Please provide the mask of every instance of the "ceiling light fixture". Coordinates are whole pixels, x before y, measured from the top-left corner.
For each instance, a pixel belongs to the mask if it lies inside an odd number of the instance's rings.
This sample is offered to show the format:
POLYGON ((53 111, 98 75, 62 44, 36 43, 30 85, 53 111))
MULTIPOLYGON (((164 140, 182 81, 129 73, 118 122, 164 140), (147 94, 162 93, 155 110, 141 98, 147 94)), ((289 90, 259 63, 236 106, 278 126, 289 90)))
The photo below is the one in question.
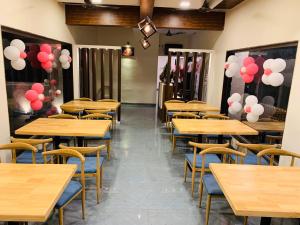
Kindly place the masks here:
POLYGON ((139 22, 138 25, 139 29, 143 34, 146 38, 148 38, 157 32, 157 30, 154 24, 149 17, 146 17, 146 18, 139 22))
POLYGON ((190 1, 184 0, 180 2, 180 8, 183 9, 188 9, 189 8, 191 4, 190 5, 190 1))
POLYGON ((91 4, 101 4, 102 2, 102 0, 90 0, 91 4))
POLYGON ((145 38, 144 38, 140 40, 141 43, 143 48, 146 49, 150 47, 150 42, 145 38))

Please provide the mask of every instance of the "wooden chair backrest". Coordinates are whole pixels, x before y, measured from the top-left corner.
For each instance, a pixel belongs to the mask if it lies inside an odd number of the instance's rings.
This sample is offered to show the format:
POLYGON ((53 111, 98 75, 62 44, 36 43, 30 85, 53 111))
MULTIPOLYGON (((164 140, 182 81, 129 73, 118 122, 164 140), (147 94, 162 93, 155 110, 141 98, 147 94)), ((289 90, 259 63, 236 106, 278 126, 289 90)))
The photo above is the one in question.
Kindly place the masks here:
POLYGON ((206 102, 197 100, 192 100, 187 102, 188 104, 193 103, 202 104, 206 104, 206 102))
POLYGON ((111 110, 104 108, 102 109, 87 109, 84 111, 88 114, 92 114, 97 113, 106 114, 110 112, 111 112, 111 110))
POLYGON ((243 148, 242 151, 243 152, 247 154, 248 150, 252 151, 256 153, 260 152, 261 151, 266 149, 275 148, 276 146, 277 145, 263 144, 251 144, 236 142, 238 143, 236 143, 239 149, 242 148, 243 148))
POLYGON ((78 119, 78 117, 73 115, 67 114, 58 114, 54 115, 48 116, 48 118, 59 119, 78 119))
POLYGON ((89 114, 81 117, 81 119, 90 119, 94 120, 92 119, 98 120, 96 119, 100 120, 102 119, 103 120, 112 120, 112 116, 106 114, 98 113, 92 113, 94 114, 89 114))
POLYGON ((25 143, 19 142, 15 142, 17 143, 12 143, 0 145, 0 150, 11 150, 12 154, 12 162, 15 163, 16 163, 16 151, 23 151, 25 150, 32 151, 32 163, 35 164, 36 162, 36 152, 38 151, 37 148, 32 145, 25 143))
POLYGON ((211 119, 222 120, 226 120, 230 119, 229 117, 221 114, 206 114, 201 118, 206 119, 211 119))
POLYGON ((74 100, 81 101, 94 101, 91 99, 86 97, 82 97, 74 100))
POLYGON ((186 103, 184 101, 180 100, 167 100, 169 101, 165 101, 165 103, 186 103))
POLYGON ((84 111, 84 110, 85 109, 71 106, 61 106, 61 110, 62 108, 63 112, 70 113, 78 113, 78 114, 84 111))
POLYGON ((196 113, 184 112, 178 112, 173 114, 173 118, 178 119, 178 118, 187 119, 200 119, 200 116, 195 114, 196 113))
POLYGON ((96 101, 100 102, 117 102, 117 100, 113 99, 101 99, 96 101))
POLYGON ((266 135, 265 139, 267 143, 272 144, 281 144, 282 142, 283 136, 279 135, 280 136, 272 135, 266 135))
POLYGON ((300 159, 300 154, 299 154, 292 152, 280 149, 274 148, 271 148, 260 151, 257 155, 258 159, 258 163, 260 166, 262 157, 267 156, 270 158, 270 164, 268 165, 273 166, 274 164, 274 156, 287 156, 291 157, 291 161, 290 166, 294 166, 295 162, 295 158, 300 159))

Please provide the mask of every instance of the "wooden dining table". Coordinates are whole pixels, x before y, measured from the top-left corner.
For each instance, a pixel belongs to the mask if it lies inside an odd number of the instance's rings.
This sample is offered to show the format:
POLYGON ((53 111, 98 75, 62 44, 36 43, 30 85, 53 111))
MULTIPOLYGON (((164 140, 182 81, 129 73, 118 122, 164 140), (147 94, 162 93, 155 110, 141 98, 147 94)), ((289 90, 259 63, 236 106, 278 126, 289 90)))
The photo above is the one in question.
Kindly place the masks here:
POLYGON ((87 109, 96 109, 94 110, 101 109, 105 109, 115 111, 117 111, 121 104, 120 102, 107 102, 89 101, 85 101, 73 100, 63 104, 61 105, 64 106, 69 107, 67 106, 80 108, 87 109))
POLYGON ((77 166, 73 164, 64 165, 60 164, 14 164, 2 163, 0 166, 0 221, 6 221, 15 222, 19 221, 28 222, 45 222, 48 218, 52 210, 73 176, 76 170, 77 166))
POLYGON ((261 225, 269 225, 272 217, 283 218, 300 218, 300 167, 294 167, 267 166, 255 165, 220 164, 219 164, 210 164, 209 166, 211 171, 230 205, 235 215, 240 216, 245 216, 262 217, 261 221, 261 225))
POLYGON ((260 132, 278 132, 283 133, 285 125, 285 122, 275 121, 277 122, 271 121, 269 122, 257 122, 253 123, 249 122, 243 122, 243 123, 256 130, 260 132))
POLYGON ((169 111, 176 111, 193 112, 210 112, 208 111, 214 112, 218 112, 221 110, 217 107, 215 107, 205 103, 204 104, 196 103, 165 103, 166 110, 169 111))

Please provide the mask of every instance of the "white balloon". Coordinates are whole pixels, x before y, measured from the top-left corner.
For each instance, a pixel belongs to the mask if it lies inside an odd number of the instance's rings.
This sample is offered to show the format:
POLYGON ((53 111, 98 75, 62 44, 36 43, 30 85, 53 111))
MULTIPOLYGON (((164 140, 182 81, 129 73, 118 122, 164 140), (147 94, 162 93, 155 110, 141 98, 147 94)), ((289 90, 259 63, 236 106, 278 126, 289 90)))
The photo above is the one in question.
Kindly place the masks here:
POLYGON ((234 102, 232 98, 230 96, 227 100, 228 105, 229 104, 234 102))
POLYGON ((45 97, 44 94, 39 94, 38 97, 39 100, 44 101, 45 97))
POLYGON ((227 69, 225 72, 225 75, 230 78, 234 76, 236 74, 231 70, 227 69))
POLYGON ((229 107, 228 110, 229 113, 233 115, 237 113, 236 112, 232 110, 234 109, 231 107, 229 107))
POLYGON ((278 73, 279 72, 283 71, 286 67, 286 61, 280 58, 276 58, 278 59, 275 59, 271 65, 271 66, 270 70, 271 69, 273 73, 276 72, 278 73))
POLYGON ((70 63, 68 62, 64 64, 62 64, 62 68, 65 69, 69 69, 70 67, 70 63))
POLYGON ((16 70, 23 70, 25 68, 26 64, 25 60, 21 58, 20 58, 16 60, 12 60, 11 62, 11 66, 16 70))
POLYGON ((64 55, 69 56, 70 54, 69 50, 65 49, 61 50, 61 55, 64 55))
POLYGON ((59 61, 63 64, 67 63, 68 61, 68 56, 66 55, 62 55, 59 57, 59 61))
POLYGON ((241 103, 237 102, 234 102, 231 106, 230 108, 232 108, 232 112, 237 113, 241 111, 242 107, 241 103))
POLYGON ((264 112, 264 107, 260 104, 256 104, 254 105, 253 105, 251 109, 252 109, 251 112, 252 113, 258 116, 262 115, 264 112))
POLYGON ((241 100, 241 95, 238 93, 233 93, 230 98, 233 100, 231 101, 238 102, 241 100))
POLYGON ((268 76, 264 74, 263 74, 262 78, 262 82, 266 85, 270 85, 269 78, 269 76, 268 76))
POLYGON ((19 49, 20 52, 24 52, 25 50, 25 44, 22 40, 18 39, 15 39, 11 41, 10 46, 13 46, 19 49))
POLYGON ((56 90, 55 93, 57 95, 61 95, 61 90, 56 90))
POLYGON ((243 109, 244 109, 244 112, 248 113, 250 112, 247 112, 247 108, 250 107, 251 110, 251 105, 248 105, 246 104, 243 109))
POLYGON ((277 87, 281 85, 282 85, 283 81, 284 83, 284 78, 282 74, 280 73, 272 73, 269 77, 269 81, 272 86, 277 87))
POLYGON ((234 63, 230 63, 228 69, 234 71, 234 72, 238 72, 239 71, 239 67, 238 63, 232 62, 234 63))
POLYGON ((20 51, 17 47, 13 46, 9 46, 5 48, 4 51, 4 55, 7 59, 12 60, 16 60, 20 58, 20 51))
POLYGON ((256 96, 252 95, 248 96, 245 100, 246 104, 247 105, 251 106, 257 104, 258 102, 258 100, 256 96))
POLYGON ((248 113, 246 117, 246 118, 248 121, 253 123, 258 121, 259 118, 260 117, 252 113, 248 113))
POLYGON ((268 59, 264 62, 263 67, 265 69, 271 69, 271 65, 273 64, 274 60, 275 59, 268 59))
POLYGON ((227 62, 232 63, 239 61, 238 60, 237 56, 233 55, 232 55, 228 57, 227 62))

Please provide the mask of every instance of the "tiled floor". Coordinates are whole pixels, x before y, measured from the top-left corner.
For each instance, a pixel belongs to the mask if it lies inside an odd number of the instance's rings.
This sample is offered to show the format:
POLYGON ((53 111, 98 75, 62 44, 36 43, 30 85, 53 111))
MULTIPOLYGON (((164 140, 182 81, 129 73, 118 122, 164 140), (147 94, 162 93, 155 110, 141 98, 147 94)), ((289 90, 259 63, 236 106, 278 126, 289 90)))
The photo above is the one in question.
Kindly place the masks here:
MULTIPOLYGON (((140 107, 127 105, 122 107, 122 121, 113 135, 112 152, 112 161, 105 161, 104 170, 104 194, 103 192, 101 203, 97 206, 93 180, 88 182, 86 217, 85 221, 81 219, 81 205, 80 200, 75 200, 65 208, 64 219, 65 225, 85 224, 94 225, 196 225, 204 224, 204 220, 205 210, 197 208, 197 196, 193 199, 190 193, 190 182, 186 183, 183 182, 183 164, 184 160, 183 153, 188 150, 181 147, 175 155, 170 152, 171 146, 169 136, 160 123, 156 121, 155 108, 146 106, 140 107)), ((233 224, 243 224, 242 218, 235 217, 226 200, 213 200, 210 221, 210 225, 219 224, 226 225, 233 224)), ((295 224, 296 221, 290 220, 277 220, 272 224, 295 224)), ((57 214, 53 214, 46 224, 58 224, 57 218, 57 214)), ((251 218, 248 224, 259 224, 259 219, 251 218)))

